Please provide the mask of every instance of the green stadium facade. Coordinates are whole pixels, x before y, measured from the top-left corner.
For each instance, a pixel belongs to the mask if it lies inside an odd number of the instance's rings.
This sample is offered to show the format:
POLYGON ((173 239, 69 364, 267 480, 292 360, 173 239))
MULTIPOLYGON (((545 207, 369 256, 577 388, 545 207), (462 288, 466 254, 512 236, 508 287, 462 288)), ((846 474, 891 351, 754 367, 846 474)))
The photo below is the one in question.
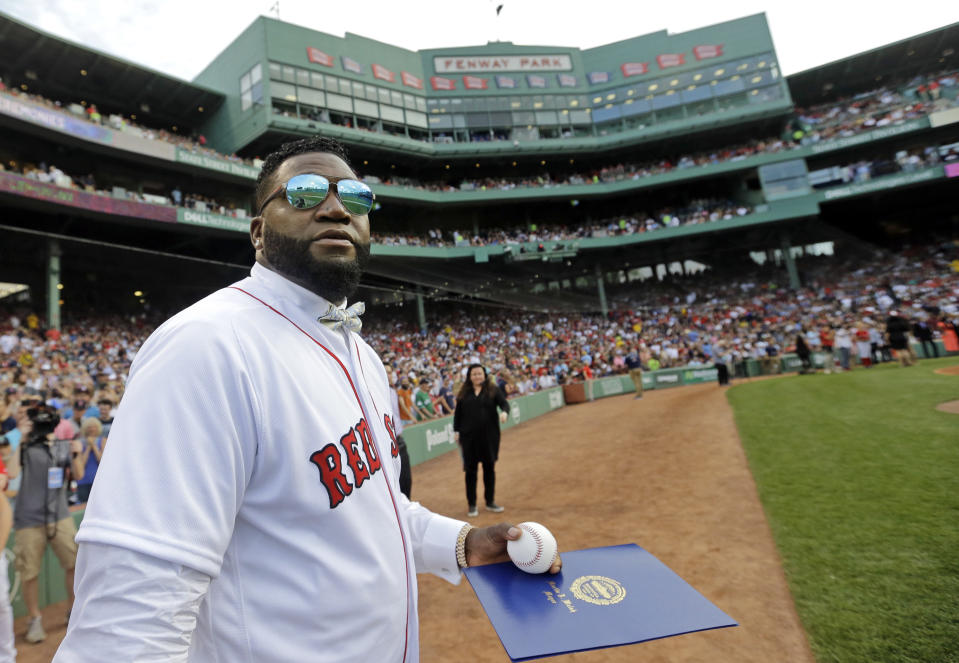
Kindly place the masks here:
POLYGON ((240 277, 253 258, 246 232, 257 159, 285 141, 320 133, 348 144, 354 165, 376 190, 373 256, 363 298, 376 303, 418 303, 419 317, 430 298, 535 309, 607 312, 607 289, 629 289, 664 265, 717 267, 763 254, 781 260, 784 281, 797 288, 802 278, 791 256, 821 242, 852 246, 890 232, 917 233, 917 200, 925 216, 952 215, 958 173, 942 162, 819 189, 835 170, 864 159, 959 142, 959 116, 953 87, 925 114, 815 142, 804 141, 796 109, 867 94, 883 85, 908 97, 907 82, 928 74, 959 70, 959 23, 785 78, 764 15, 759 14, 679 34, 661 31, 590 49, 491 42, 487 45, 411 51, 356 35, 334 36, 260 16, 190 83, 47 34, 0 14, 0 163, 0 201, 6 240, 0 248, 0 281, 26 283, 57 326, 61 307, 116 306, 130 311, 149 302, 180 304, 240 277), (572 238, 481 245, 415 246, 376 241, 379 236, 461 231, 466 237, 495 228, 543 229, 557 226, 601 228, 572 238), (724 199, 746 211, 731 218, 626 235, 601 230, 618 219, 684 205, 698 199, 724 199), (786 141, 782 149, 756 151, 676 168, 677 158, 775 139, 786 141), (70 187, 25 176, 24 167, 42 163, 97 185, 70 187), (670 167, 608 181, 595 175, 611 165, 670 163, 670 167), (170 204, 172 190, 189 191, 224 205, 202 203, 191 208, 170 204))

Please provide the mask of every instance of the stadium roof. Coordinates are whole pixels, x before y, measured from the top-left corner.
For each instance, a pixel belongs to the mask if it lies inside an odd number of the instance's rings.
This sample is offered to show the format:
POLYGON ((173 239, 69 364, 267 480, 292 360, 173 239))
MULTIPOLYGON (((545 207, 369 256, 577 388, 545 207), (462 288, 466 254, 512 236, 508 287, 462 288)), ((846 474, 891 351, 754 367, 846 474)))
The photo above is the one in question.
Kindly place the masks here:
POLYGON ((116 113, 128 116, 135 114, 138 122, 148 126, 196 128, 224 102, 224 96, 220 93, 38 30, 0 12, 0 73, 10 87, 26 85, 28 92, 66 103, 84 101, 95 104, 102 113, 116 113))
POLYGON ((788 76, 787 80, 792 98, 800 106, 807 106, 858 93, 883 85, 885 81, 909 79, 914 76, 932 71, 954 70, 959 68, 959 22, 950 25, 788 76))

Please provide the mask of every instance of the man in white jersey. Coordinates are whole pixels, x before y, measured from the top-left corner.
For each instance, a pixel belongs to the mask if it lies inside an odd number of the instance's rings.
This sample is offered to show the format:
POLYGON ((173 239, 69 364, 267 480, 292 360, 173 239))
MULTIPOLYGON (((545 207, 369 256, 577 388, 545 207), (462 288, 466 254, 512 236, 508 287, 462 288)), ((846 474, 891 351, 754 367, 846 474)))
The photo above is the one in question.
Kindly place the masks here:
POLYGON ((232 662, 418 661, 417 572, 431 572, 457 584, 461 566, 506 561, 505 542, 520 535, 508 522, 482 530, 432 513, 402 496, 398 484, 400 469, 389 387, 382 362, 358 334, 357 306, 345 308, 369 256, 369 211, 374 196, 351 169, 342 146, 328 139, 314 138, 286 144, 265 160, 257 185, 258 214, 250 223, 256 259, 251 276, 200 301, 163 324, 138 351, 79 534, 76 598, 68 632, 54 660, 58 663, 97 661, 232 662))

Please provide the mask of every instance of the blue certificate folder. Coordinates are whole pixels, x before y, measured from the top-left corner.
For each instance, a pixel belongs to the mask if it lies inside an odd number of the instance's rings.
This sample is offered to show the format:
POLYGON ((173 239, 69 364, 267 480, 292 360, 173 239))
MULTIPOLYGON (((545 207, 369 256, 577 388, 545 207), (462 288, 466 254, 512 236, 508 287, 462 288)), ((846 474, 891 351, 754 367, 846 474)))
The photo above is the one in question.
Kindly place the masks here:
POLYGON ((512 661, 522 661, 579 651, 625 645, 698 631, 734 626, 738 624, 651 554, 635 543, 562 553, 563 568, 560 574, 527 574, 508 562, 468 568, 464 572, 512 661))

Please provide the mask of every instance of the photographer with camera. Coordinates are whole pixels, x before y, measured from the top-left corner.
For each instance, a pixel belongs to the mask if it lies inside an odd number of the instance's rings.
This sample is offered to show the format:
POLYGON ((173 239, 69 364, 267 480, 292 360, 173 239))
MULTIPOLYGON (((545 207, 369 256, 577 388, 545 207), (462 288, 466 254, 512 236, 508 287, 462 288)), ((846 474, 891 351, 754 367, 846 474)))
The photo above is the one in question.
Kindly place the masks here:
POLYGON ((21 575, 23 595, 30 617, 26 640, 34 644, 45 639, 38 597, 38 578, 46 546, 50 544, 64 571, 68 602, 67 620, 73 604, 73 585, 77 548, 75 541, 76 528, 67 506, 67 490, 71 480, 81 479, 84 473, 80 440, 57 440, 53 434, 60 418, 54 409, 38 399, 33 401, 22 400, 17 416, 18 427, 22 435, 19 449, 10 455, 9 477, 23 476, 14 511, 14 516, 16 568, 21 575))

